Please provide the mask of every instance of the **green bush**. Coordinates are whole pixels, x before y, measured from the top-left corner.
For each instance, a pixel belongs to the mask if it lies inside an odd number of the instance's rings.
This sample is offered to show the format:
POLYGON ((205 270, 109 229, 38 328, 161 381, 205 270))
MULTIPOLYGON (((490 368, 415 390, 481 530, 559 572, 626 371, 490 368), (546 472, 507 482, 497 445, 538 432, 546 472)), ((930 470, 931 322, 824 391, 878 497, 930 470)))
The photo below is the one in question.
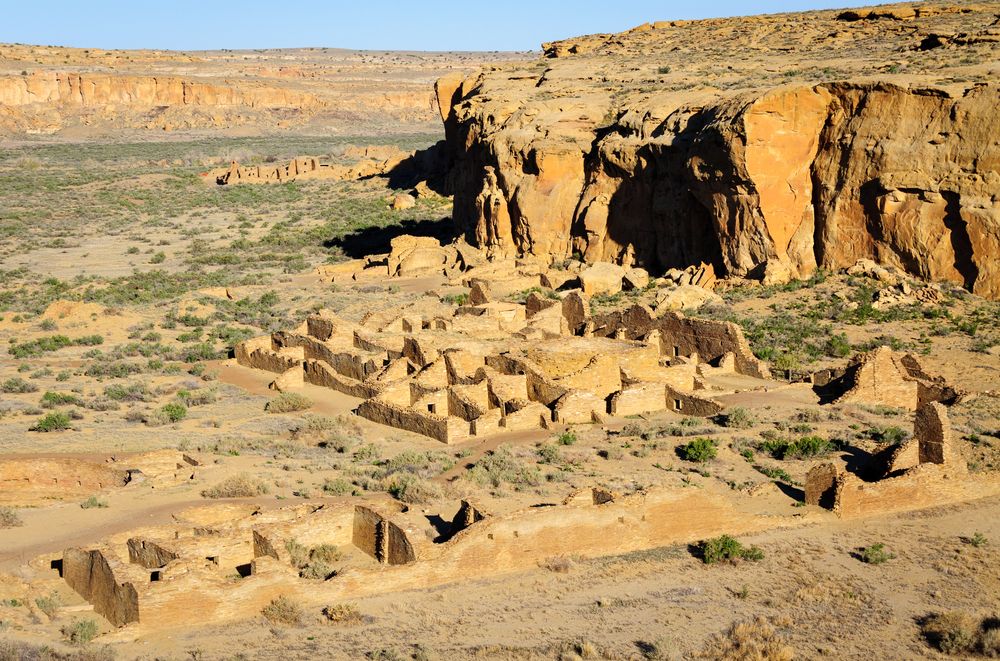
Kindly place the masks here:
POLYGON ((45 432, 63 431, 71 428, 71 421, 68 414, 61 412, 54 412, 48 414, 39 420, 36 425, 30 428, 30 431, 45 432))
POLYGON ((877 425, 863 433, 864 436, 876 442, 891 445, 896 445, 901 443, 909 437, 909 432, 897 426, 879 426, 877 425))
POLYGON ((876 565, 882 564, 896 557, 895 555, 889 552, 883 543, 879 542, 871 545, 860 550, 859 557, 864 563, 876 565))
POLYGON ((558 443, 561 445, 572 445, 576 443, 578 439, 574 431, 567 431, 558 436, 558 443))
POLYGON ((46 391, 40 401, 42 408, 52 408, 56 406, 69 405, 83 406, 82 400, 75 395, 71 394, 46 391))
POLYGON ((709 438, 699 437, 684 445, 678 447, 677 452, 682 459, 698 463, 703 463, 714 459, 717 455, 717 442, 709 438))
POLYGON ((187 410, 184 405, 177 403, 169 403, 160 408, 160 412, 171 422, 177 422, 185 418, 187 414, 187 410))
POLYGON ((786 439, 767 439, 758 444, 759 449, 778 459, 800 459, 814 457, 830 453, 834 448, 834 444, 828 440, 816 435, 808 435, 793 441, 786 439))
POLYGON ((443 302, 458 306, 463 306, 469 304, 470 297, 468 293, 460 293, 458 294, 447 295, 442 298, 443 302))
POLYGON ((25 380, 20 377, 15 376, 4 381, 0 386, 0 390, 4 393, 13 394, 18 393, 18 394, 35 392, 38 390, 38 386, 25 380))
POLYGON ((697 552, 705 564, 712 564, 725 561, 734 562, 739 560, 758 561, 763 558, 763 551, 756 546, 746 547, 734 538, 728 535, 701 541, 697 547, 697 552))
POLYGON ((265 406, 265 410, 272 413, 285 413, 301 411, 309 408, 314 404, 311 400, 303 395, 296 393, 286 392, 280 394, 268 402, 265 406))

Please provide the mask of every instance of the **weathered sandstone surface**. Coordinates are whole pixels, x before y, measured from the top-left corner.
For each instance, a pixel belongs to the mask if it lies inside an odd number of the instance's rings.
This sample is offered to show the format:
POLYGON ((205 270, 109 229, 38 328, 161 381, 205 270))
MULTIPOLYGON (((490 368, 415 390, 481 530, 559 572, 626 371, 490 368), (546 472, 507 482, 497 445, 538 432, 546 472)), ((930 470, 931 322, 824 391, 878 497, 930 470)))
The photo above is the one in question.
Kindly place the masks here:
POLYGON ((621 34, 592 36, 546 45, 546 57, 531 64, 496 67, 464 80, 454 75, 440 80, 437 90, 454 165, 455 219, 469 240, 496 253, 564 257, 578 251, 588 261, 611 261, 656 271, 710 262, 721 276, 757 276, 773 282, 808 276, 818 268, 840 269, 866 257, 928 279, 953 282, 985 297, 1000 298, 1000 86, 997 82, 997 4, 965 5, 927 3, 919 13, 903 5, 884 15, 824 12, 648 25, 621 34), (926 41, 930 35, 951 35, 950 41, 926 41))

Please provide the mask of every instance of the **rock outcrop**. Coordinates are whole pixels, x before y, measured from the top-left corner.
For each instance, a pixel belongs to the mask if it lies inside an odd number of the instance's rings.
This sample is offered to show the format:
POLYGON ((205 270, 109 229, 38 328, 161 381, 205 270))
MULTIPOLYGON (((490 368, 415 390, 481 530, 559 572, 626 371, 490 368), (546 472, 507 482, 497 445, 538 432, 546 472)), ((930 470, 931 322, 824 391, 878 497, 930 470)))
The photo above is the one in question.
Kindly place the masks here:
POLYGON ((934 11, 932 2, 924 12, 913 12, 904 31, 893 21, 839 21, 835 11, 652 25, 617 35, 598 35, 547 46, 548 58, 529 65, 498 67, 462 81, 443 80, 436 91, 452 107, 442 112, 454 162, 455 220, 469 240, 495 253, 563 257, 579 252, 588 261, 611 261, 656 272, 709 262, 720 276, 757 276, 772 282, 810 276, 817 268, 841 269, 865 257, 927 279, 950 281, 988 298, 1000 298, 1000 138, 1000 87, 984 62, 996 61, 999 44, 981 39, 941 65, 959 75, 963 83, 919 72, 927 60, 919 36, 936 30, 989 31, 996 17, 984 7, 934 11), (862 62, 855 58, 859 42, 872 57, 862 62), (803 70, 804 63, 815 59, 829 66, 803 70), (885 60, 887 65, 875 72, 870 64, 885 60))

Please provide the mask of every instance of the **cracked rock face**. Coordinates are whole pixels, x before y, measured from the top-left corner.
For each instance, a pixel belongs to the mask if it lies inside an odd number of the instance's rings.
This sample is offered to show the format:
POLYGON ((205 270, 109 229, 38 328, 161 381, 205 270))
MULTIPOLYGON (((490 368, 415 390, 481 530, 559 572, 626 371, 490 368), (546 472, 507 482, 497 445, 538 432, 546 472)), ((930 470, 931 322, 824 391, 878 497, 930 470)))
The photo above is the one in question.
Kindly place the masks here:
POLYGON ((455 219, 469 240, 497 254, 529 254, 562 258, 578 252, 588 261, 611 261, 656 272, 710 262, 722 276, 767 276, 770 280, 807 277, 818 268, 845 268, 866 257, 928 279, 950 281, 988 298, 1000 298, 1000 95, 997 40, 968 38, 923 51, 928 34, 987 35, 996 31, 998 6, 929 4, 920 12, 900 11, 856 21, 831 11, 650 25, 617 35, 598 35, 547 46, 547 59, 494 68, 467 79, 444 78, 437 88, 454 161, 455 219))

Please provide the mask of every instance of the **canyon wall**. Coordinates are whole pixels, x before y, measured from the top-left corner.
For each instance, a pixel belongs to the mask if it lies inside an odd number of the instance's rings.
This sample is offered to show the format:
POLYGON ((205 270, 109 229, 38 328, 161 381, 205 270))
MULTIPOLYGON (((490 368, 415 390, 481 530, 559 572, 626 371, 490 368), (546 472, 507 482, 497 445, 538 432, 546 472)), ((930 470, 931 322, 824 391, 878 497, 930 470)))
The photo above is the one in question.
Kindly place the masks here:
MULTIPOLYGON (((1000 117, 1000 86, 986 73, 961 85, 923 86, 925 76, 873 76, 833 48, 831 61, 860 71, 844 80, 815 83, 797 69, 803 59, 775 54, 779 49, 758 45, 761 61, 785 72, 775 84, 761 84, 762 71, 747 71, 738 83, 692 82, 692 75, 660 66, 661 80, 625 73, 613 78, 612 64, 627 72, 641 70, 642 60, 687 62, 670 58, 686 29, 690 38, 717 32, 728 22, 719 20, 600 37, 579 56, 556 48, 533 68, 496 68, 459 82, 454 77, 438 81, 438 95, 454 162, 455 220, 469 240, 496 253, 540 255, 560 259, 579 252, 587 261, 613 261, 658 271, 710 261, 723 275, 760 277, 775 282, 810 276, 817 268, 838 269, 868 257, 927 279, 949 281, 988 298, 1000 298, 1000 117), (685 88, 666 83, 683 74, 685 88)), ((831 12, 769 17, 777 27, 809 26, 817 32, 839 21, 831 12)), ((822 37, 796 49, 818 58, 822 37)), ((718 60, 735 33, 725 32, 712 55, 718 60)), ((996 61, 997 40, 980 49, 996 61)), ((887 30, 869 29, 863 35, 880 37, 887 30)), ((959 14, 971 22, 977 10, 972 9, 959 14)), ((924 60, 913 46, 915 66, 924 60)))

